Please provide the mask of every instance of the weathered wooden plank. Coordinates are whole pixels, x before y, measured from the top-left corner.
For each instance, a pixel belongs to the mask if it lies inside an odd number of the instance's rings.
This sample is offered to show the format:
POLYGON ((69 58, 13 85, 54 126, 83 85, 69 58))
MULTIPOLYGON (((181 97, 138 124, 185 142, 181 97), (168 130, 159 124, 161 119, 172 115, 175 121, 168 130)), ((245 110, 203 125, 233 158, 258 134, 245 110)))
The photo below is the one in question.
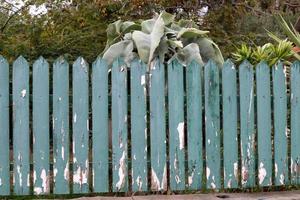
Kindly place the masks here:
POLYGON ((224 169, 224 188, 237 188, 239 183, 238 178, 238 151, 237 128, 237 77, 236 79, 237 74, 236 69, 233 63, 228 59, 224 64, 222 71, 222 81, 223 113, 223 145, 224 151, 223 149, 224 169))
POLYGON ((73 65, 73 128, 73 193, 87 193, 89 190, 88 178, 89 176, 89 119, 89 86, 88 63, 80 56, 73 65))
POLYGON ((241 148, 241 162, 242 166, 241 173, 241 179, 242 187, 247 188, 255 186, 255 176, 256 178, 255 171, 255 141, 254 118, 254 80, 253 67, 249 62, 245 61, 239 66, 239 80, 240 102, 240 132, 241 144, 240 142, 241 148))
POLYGON ((131 79, 131 129, 132 165, 132 188, 133 192, 142 191, 147 191, 148 183, 147 172, 148 174, 147 163, 147 124, 146 101, 146 74, 147 66, 139 60, 134 60, 131 64, 130 71, 131 79))
POLYGON ((256 79, 257 101, 257 133, 258 155, 258 180, 259 186, 268 186, 272 185, 272 152, 271 129, 271 99, 270 76, 270 72, 269 67, 266 62, 262 62, 257 65, 256 70, 256 79))
POLYGON ((0 195, 9 195, 10 193, 10 180, 9 182, 10 173, 9 162, 10 164, 9 155, 9 65, 6 59, 0 55, 0 114, 0 168, 0 195))
POLYGON ((204 70, 205 76, 205 119, 206 127, 205 125, 206 137, 206 176, 207 180, 206 184, 208 189, 220 189, 221 185, 221 159, 220 144, 221 140, 220 133, 220 110, 219 87, 219 70, 217 65, 213 61, 209 61, 206 65, 204 70))
POLYGON ((123 60, 119 58, 113 63, 112 70, 112 155, 113 177, 113 191, 118 192, 124 192, 128 191, 128 160, 127 135, 127 128, 128 124, 127 119, 128 119, 127 112, 127 68, 123 60))
POLYGON ((300 125, 299 121, 300 117, 300 62, 298 61, 293 63, 291 67, 291 183, 294 184, 300 184, 300 147, 298 142, 300 141, 300 125))
POLYGON ((173 60, 168 66, 168 89, 169 123, 169 161, 170 174, 169 178, 170 180, 170 189, 174 191, 184 190, 185 188, 185 140, 184 125, 185 127, 184 118, 184 100, 183 77, 183 67, 177 60, 173 60))
POLYGON ((69 65, 66 60, 62 56, 55 61, 53 68, 53 164, 54 194, 65 194, 69 193, 69 142, 69 80, 69 65))
POLYGON ((151 137, 150 141, 151 149, 151 191, 163 191, 167 190, 167 177, 166 154, 166 130, 165 123, 166 125, 165 113, 165 74, 164 65, 157 59, 150 64, 150 133, 151 137))
POLYGON ((93 63, 92 82, 92 101, 93 135, 93 146, 92 150, 93 164, 93 192, 109 192, 108 166, 108 155, 109 149, 108 140, 109 136, 108 125, 108 67, 104 60, 99 58, 93 63))
POLYGON ((275 171, 275 185, 283 185, 289 183, 288 168, 288 151, 287 140, 288 136, 287 127, 287 100, 286 79, 284 71, 283 63, 278 63, 272 68, 273 84, 273 93, 274 99, 273 97, 274 119, 274 159, 275 167, 274 165, 275 171))
POLYGON ((203 142, 202 133, 202 70, 204 67, 199 65, 198 63, 194 61, 188 66, 186 70, 187 104, 187 129, 188 151, 188 188, 194 190, 198 190, 202 188, 203 163, 203 159, 202 158, 203 154, 202 149, 202 140, 203 142))
POLYGON ((30 194, 30 187, 29 146, 29 93, 29 67, 28 62, 21 55, 13 64, 13 143, 14 171, 13 175, 14 183, 14 193, 18 195, 25 195, 30 194))
POLYGON ((49 131, 49 64, 44 58, 40 57, 33 65, 33 84, 32 82, 33 90, 33 153, 33 165, 34 163, 33 179, 34 193, 38 195, 43 194, 48 194, 50 191, 50 182, 49 169, 50 165, 49 160, 49 136, 50 138, 49 131))

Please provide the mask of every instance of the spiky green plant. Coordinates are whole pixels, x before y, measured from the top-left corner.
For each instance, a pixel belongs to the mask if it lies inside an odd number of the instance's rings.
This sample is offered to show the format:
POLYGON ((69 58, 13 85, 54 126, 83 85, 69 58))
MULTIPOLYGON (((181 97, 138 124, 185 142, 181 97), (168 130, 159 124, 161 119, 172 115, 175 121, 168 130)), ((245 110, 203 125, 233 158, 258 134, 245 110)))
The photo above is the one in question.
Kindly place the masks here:
POLYGON ((124 22, 120 20, 109 25, 107 29, 107 42, 106 47, 102 54, 109 65, 118 57, 124 57, 125 61, 129 61, 138 56, 144 63, 149 64, 155 57, 159 57, 161 61, 166 62, 176 58, 185 66, 194 60, 201 64, 205 64, 210 59, 214 60, 221 67, 224 61, 224 60, 220 50, 216 44, 207 37, 208 31, 199 30, 199 28, 193 21, 185 20, 175 21, 175 16, 163 11, 160 15, 156 15, 151 19, 139 22, 132 22, 128 21, 124 22))

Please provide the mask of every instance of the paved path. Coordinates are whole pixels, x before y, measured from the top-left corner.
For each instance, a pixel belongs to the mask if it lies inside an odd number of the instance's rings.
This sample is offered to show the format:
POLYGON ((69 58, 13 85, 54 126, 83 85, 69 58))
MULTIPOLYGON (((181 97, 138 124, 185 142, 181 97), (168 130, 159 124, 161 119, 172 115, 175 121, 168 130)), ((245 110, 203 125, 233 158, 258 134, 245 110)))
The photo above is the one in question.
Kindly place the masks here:
POLYGON ((300 190, 298 191, 277 192, 255 193, 241 193, 211 194, 201 194, 179 195, 155 195, 143 196, 123 197, 85 197, 75 199, 77 200, 223 200, 221 199, 230 200, 300 200, 300 190))

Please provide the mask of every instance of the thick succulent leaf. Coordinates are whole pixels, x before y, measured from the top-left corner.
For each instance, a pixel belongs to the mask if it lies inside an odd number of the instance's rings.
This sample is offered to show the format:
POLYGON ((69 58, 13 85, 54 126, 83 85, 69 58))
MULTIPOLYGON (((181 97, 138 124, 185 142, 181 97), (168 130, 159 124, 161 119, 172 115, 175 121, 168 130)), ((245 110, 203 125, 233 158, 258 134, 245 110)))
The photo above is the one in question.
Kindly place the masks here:
POLYGON ((203 61, 201 57, 199 48, 198 44, 194 43, 192 43, 179 50, 176 56, 178 60, 183 66, 187 66, 194 60, 202 66, 204 65, 203 61))
POLYGON ((199 46, 201 56, 205 64, 206 63, 211 59, 214 60, 216 64, 217 64, 221 67, 223 65, 224 61, 224 59, 220 50, 218 47, 211 39, 207 38, 199 38, 197 42, 197 43, 199 46))
POLYGON ((113 61, 119 57, 123 57, 126 63, 133 59, 133 42, 130 40, 123 40, 125 41, 121 41, 110 46, 107 50, 103 55, 103 59, 104 59, 110 67, 112 63, 113 63, 113 61))
POLYGON ((177 40, 173 40, 169 39, 168 42, 172 48, 183 48, 183 44, 182 41, 177 40))
POLYGON ((146 20, 141 23, 141 31, 145 33, 150 34, 154 27, 155 21, 157 20, 153 19, 148 19, 150 20, 146 20))
POLYGON ((121 33, 124 34, 128 33, 134 30, 141 30, 141 25, 135 23, 130 21, 125 21, 121 26, 121 33))
POLYGON ((186 28, 194 28, 199 29, 198 25, 192 20, 188 20, 182 19, 180 20, 179 20, 177 24, 178 24, 178 26, 186 28))
POLYGON ((173 15, 169 13, 168 13, 165 11, 163 11, 160 15, 162 18, 166 26, 167 26, 174 22, 175 16, 176 15, 173 15))
POLYGON ((154 58, 157 54, 159 58, 162 63, 164 62, 165 58, 165 56, 168 52, 169 48, 168 41, 167 37, 163 37, 161 40, 159 45, 156 50, 154 58))
POLYGON ((121 20, 117 20, 119 21, 115 21, 114 23, 109 24, 106 30, 107 34, 107 40, 110 41, 114 40, 117 36, 118 37, 121 31, 122 22, 121 20))
POLYGON ((134 42, 138 52, 138 54, 141 60, 145 63, 147 63, 149 59, 150 51, 151 40, 150 35, 147 34, 143 32, 139 31, 134 31, 132 35, 132 38, 134 42))
POLYGON ((177 38, 193 38, 205 35, 206 34, 210 32, 208 31, 204 31, 194 28, 182 28, 179 32, 177 36, 177 38))

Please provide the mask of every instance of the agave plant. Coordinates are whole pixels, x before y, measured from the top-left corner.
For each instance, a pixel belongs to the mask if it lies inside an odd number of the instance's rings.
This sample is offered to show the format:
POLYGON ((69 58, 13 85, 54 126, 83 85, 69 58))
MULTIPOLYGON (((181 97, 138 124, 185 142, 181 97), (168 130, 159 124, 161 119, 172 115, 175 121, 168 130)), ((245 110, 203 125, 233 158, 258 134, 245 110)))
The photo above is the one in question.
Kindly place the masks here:
MULTIPOLYGON (((300 48, 300 33, 297 32, 292 24, 288 25, 288 24, 281 15, 280 15, 276 17, 276 19, 281 28, 288 37, 288 39, 296 45, 297 46, 293 48, 297 49, 300 48)), ((267 31, 269 36, 277 42, 280 43, 282 40, 274 34, 268 31, 267 31)), ((296 53, 298 52, 296 51, 294 51, 293 55, 296 59, 300 60, 300 55, 296 53)))
POLYGON ((244 44, 239 48, 237 50, 233 55, 234 58, 236 62, 241 62, 244 60, 248 60, 251 64, 255 65, 262 61, 266 61, 267 62, 269 66, 271 66, 275 65, 278 61, 282 61, 286 64, 290 64, 288 60, 288 59, 294 55, 293 51, 292 50, 292 42, 290 42, 286 40, 282 40, 276 45, 274 45, 270 43, 268 43, 262 46, 258 46, 254 49, 244 44))
POLYGON ((200 29, 192 20, 181 20, 177 22, 175 20, 175 16, 164 11, 158 15, 157 14, 151 19, 139 22, 123 21, 119 20, 109 25, 107 29, 107 43, 102 55, 109 65, 118 57, 123 57, 126 62, 130 62, 133 58, 137 56, 145 63, 149 65, 154 58, 157 57, 163 62, 168 62, 175 58, 177 58, 180 63, 185 66, 189 64, 193 60, 197 61, 200 64, 205 64, 210 59, 214 60, 219 66, 223 65, 224 60, 220 50, 218 47, 207 35, 209 31, 198 30, 200 29))

